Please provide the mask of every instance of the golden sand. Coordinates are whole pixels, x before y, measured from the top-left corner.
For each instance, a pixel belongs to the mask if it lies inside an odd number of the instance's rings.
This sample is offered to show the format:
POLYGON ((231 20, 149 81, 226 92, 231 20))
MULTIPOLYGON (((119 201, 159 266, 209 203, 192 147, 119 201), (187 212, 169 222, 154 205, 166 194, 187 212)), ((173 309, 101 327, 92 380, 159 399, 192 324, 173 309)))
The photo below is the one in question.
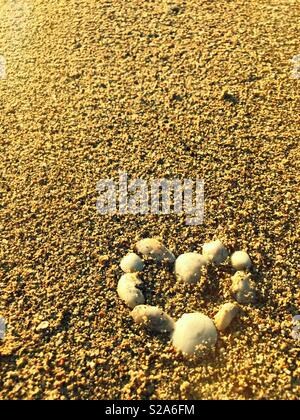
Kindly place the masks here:
MULTIPOLYGON (((165 0, 140 1, 50 0, 0 0, 0 53, 7 61, 7 78, 0 81, 0 230, 0 314, 9 322, 5 340, 0 341, 0 397, 4 399, 150 398, 245 399, 298 399, 300 394, 300 344, 291 337, 292 316, 300 312, 299 263, 299 165, 300 79, 291 76, 293 68, 290 60, 300 52, 299 37, 300 4, 298 0, 189 0, 176 3, 165 0), (136 241, 149 236, 159 236, 175 254, 202 250, 202 244, 212 239, 221 239, 231 252, 242 249, 248 252, 255 266, 254 281, 258 295, 255 304, 242 305, 241 314, 219 338, 215 354, 201 360, 188 360, 176 353, 166 336, 150 334, 132 321, 129 309, 117 298, 116 287, 121 274, 119 263, 136 241), (120 168, 134 178, 204 178, 206 214, 203 226, 186 226, 184 216, 100 216, 96 210, 96 183, 103 178, 117 178, 120 168)), ((169 270, 147 265, 144 276, 146 304, 158 306, 177 320, 186 312, 200 311, 212 318, 223 304, 231 299, 230 290, 232 271, 228 265, 210 269, 206 282, 195 285, 179 284, 169 270)))

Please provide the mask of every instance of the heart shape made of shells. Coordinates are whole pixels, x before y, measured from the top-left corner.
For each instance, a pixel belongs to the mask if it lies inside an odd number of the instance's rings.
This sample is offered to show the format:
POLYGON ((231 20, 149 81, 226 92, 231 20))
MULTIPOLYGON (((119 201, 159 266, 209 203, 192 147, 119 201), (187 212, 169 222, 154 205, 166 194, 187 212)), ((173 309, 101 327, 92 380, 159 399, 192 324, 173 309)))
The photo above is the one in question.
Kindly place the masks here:
POLYGON ((203 245, 202 255, 195 252, 184 253, 176 259, 173 253, 156 238, 146 238, 139 241, 135 246, 136 253, 130 253, 123 258, 120 265, 124 273, 118 283, 117 292, 119 296, 132 311, 131 315, 134 322, 148 328, 154 332, 170 334, 172 342, 176 350, 186 354, 196 354, 208 349, 213 349, 217 343, 218 331, 222 332, 228 327, 239 311, 239 304, 245 304, 253 302, 255 298, 255 292, 251 284, 251 275, 249 271, 252 265, 249 255, 244 251, 236 251, 231 256, 231 263, 236 272, 232 277, 232 283, 231 290, 236 302, 229 302, 224 304, 216 315, 213 320, 199 312, 185 314, 175 322, 172 317, 158 307, 145 304, 145 300, 142 292, 139 287, 143 284, 138 274, 144 270, 144 261, 140 256, 161 263, 174 264, 174 270, 177 281, 193 284, 199 281, 204 268, 211 264, 217 265, 223 263, 229 256, 229 252, 220 240, 216 240, 203 245))

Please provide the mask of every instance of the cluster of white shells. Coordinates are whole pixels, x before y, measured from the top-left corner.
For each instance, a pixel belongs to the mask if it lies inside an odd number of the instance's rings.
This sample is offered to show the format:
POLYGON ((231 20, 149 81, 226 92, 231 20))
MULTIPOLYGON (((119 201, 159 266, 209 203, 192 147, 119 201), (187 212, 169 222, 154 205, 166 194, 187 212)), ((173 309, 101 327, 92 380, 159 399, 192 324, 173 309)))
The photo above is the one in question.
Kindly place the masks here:
MULTIPOLYGON (((131 315, 135 323, 139 324, 155 332, 171 334, 172 343, 177 350, 187 354, 193 354, 215 347, 218 337, 218 331, 222 332, 228 327, 239 311, 239 304, 229 302, 223 305, 215 316, 214 321, 205 315, 197 312, 184 314, 175 322, 171 317, 158 307, 147 305, 142 292, 139 287, 143 284, 138 274, 144 270, 144 261, 135 253, 130 253, 122 259, 120 266, 124 273, 118 283, 117 291, 119 296, 132 311, 131 315)), ((202 254, 191 252, 180 255, 177 259, 172 252, 165 247, 159 240, 152 238, 147 238, 139 241, 135 246, 136 252, 146 258, 150 258, 157 262, 163 262, 174 265, 174 272, 178 281, 193 284, 198 282, 203 274, 206 267, 211 264, 217 265, 223 263, 229 256, 229 252, 220 240, 204 243, 202 254)), ((251 274, 249 270, 252 264, 250 257, 245 251, 236 251, 231 256, 231 263, 236 272, 232 279, 231 291, 237 302, 243 304, 253 302, 255 293, 251 286, 251 274)))

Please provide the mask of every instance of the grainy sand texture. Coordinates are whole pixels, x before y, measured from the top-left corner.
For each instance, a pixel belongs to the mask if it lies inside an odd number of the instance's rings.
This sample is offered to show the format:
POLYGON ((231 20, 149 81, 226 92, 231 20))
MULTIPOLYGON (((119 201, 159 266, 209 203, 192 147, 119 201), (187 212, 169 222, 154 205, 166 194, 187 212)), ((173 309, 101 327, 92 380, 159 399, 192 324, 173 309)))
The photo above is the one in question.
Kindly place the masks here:
MULTIPOLYGON (((298 399, 300 395, 300 343, 291 336, 293 316, 300 313, 299 245, 300 81, 293 72, 292 58, 300 53, 300 4, 298 0, 190 0, 174 2, 166 0, 0 0, 0 54, 6 60, 6 75, 0 82, 0 314, 7 322, 6 335, 0 342, 0 399, 298 399), (241 306, 241 313, 219 337, 215 351, 199 360, 176 353, 167 335, 150 333, 132 322, 129 310, 119 298, 116 291, 121 272, 119 265, 121 258, 132 250, 135 242, 146 237, 159 237, 177 256, 184 252, 201 251, 203 242, 220 238, 231 252, 242 249, 248 252, 254 264, 253 279, 257 295, 255 303, 241 306), (118 179, 120 169, 132 178, 155 179, 189 178, 205 180, 205 216, 203 225, 187 226, 184 215, 100 215, 96 209, 96 183, 103 178, 118 179)), ((146 303, 161 307, 176 320, 186 312, 202 312, 212 319, 224 303, 232 301, 230 290, 232 269, 228 262, 218 267, 211 267, 205 279, 195 285, 178 283, 170 268, 147 264, 143 275, 146 303)))

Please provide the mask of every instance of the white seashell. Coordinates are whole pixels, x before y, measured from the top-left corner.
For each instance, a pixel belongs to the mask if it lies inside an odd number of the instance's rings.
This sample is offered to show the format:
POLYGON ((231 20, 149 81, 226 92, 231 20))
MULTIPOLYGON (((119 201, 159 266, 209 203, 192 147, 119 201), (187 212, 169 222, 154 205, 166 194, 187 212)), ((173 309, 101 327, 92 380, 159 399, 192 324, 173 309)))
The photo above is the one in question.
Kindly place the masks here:
POLYGON ((175 323, 175 327, 172 339, 172 343, 177 350, 187 354, 193 354, 204 349, 210 349, 214 347, 217 341, 218 335, 215 325, 211 319, 203 314, 199 313, 188 313, 190 314, 185 314, 175 323))
POLYGON ((245 291, 250 290, 251 286, 250 285, 251 274, 250 273, 246 273, 243 271, 238 271, 231 277, 232 281, 232 284, 231 289, 233 293, 236 293, 240 291, 245 291))
POLYGON ((176 259, 175 266, 175 273, 177 279, 186 283, 197 283, 200 278, 204 268, 208 263, 208 259, 197 253, 186 253, 181 255, 176 259))
POLYGON ((135 323, 140 324, 146 327, 155 332, 169 332, 173 331, 174 327, 174 322, 172 318, 162 310, 158 307, 147 305, 138 305, 132 310, 131 315, 135 323))
POLYGON ((234 294, 237 301, 242 304, 245 304, 253 302, 255 298, 255 291, 252 289, 250 279, 251 281, 251 275, 249 272, 248 274, 243 271, 237 271, 233 277, 232 275, 232 283, 231 290, 233 294, 234 294))
POLYGON ((122 270, 126 273, 133 273, 140 272, 144 269, 144 264, 142 260, 137 254, 134 253, 130 253, 124 257, 121 261, 120 265, 122 270))
POLYGON ((224 262, 228 256, 229 254, 227 250, 223 244, 220 240, 216 240, 208 243, 203 244, 203 256, 207 257, 210 261, 216 264, 220 264, 224 262))
POLYGON ((231 257, 231 261, 233 268, 239 271, 240 270, 247 270, 251 267, 252 263, 250 258, 248 254, 244 251, 237 251, 233 253, 231 257))
POLYGON ((117 292, 119 296, 125 303, 128 306, 132 309, 136 306, 144 303, 145 301, 144 297, 141 291, 136 286, 143 284, 136 274, 127 273, 123 275, 120 279, 118 283, 117 292))
POLYGON ((126 283, 130 283, 134 285, 135 286, 140 286, 142 283, 141 279, 139 277, 138 273, 127 273, 122 275, 119 281, 119 284, 126 283))
POLYGON ((140 240, 135 246, 136 250, 144 256, 150 258, 151 258, 159 262, 161 262, 174 263, 175 259, 175 258, 174 254, 165 247, 161 242, 156 239, 152 238, 147 238, 140 240))
POLYGON ((239 311, 239 307, 237 304, 233 303, 226 303, 221 307, 219 311, 216 315, 214 319, 215 324, 218 330, 220 331, 224 331, 231 323, 238 313, 239 311))

